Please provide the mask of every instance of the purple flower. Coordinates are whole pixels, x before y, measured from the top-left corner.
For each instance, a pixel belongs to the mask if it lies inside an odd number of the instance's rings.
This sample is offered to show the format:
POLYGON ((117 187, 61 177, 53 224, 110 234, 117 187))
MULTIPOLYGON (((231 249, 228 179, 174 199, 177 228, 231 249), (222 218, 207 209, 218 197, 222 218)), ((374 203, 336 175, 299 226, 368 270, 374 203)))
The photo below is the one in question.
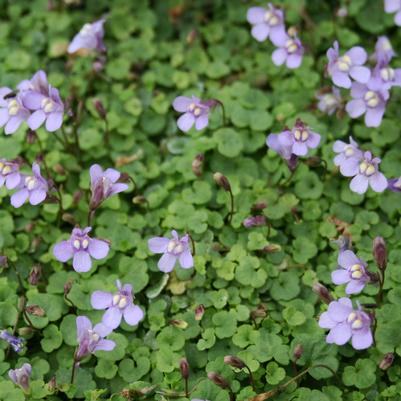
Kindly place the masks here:
POLYGON ((103 26, 106 20, 102 19, 92 23, 86 23, 82 28, 78 34, 74 37, 68 48, 68 53, 74 53, 81 49, 93 49, 102 52, 107 51, 103 41, 104 34, 104 30, 103 26))
POLYGON ((388 185, 387 189, 393 192, 401 192, 401 177, 396 178, 390 179, 388 181, 388 185))
POLYGON ((366 284, 370 279, 366 269, 367 266, 365 262, 360 259, 350 250, 346 250, 339 253, 338 260, 339 269, 334 271, 331 275, 333 283, 337 285, 348 283, 345 292, 348 294, 357 294, 361 292, 366 284))
POLYGON ((105 258, 109 252, 109 243, 105 240, 90 238, 88 234, 92 229, 91 227, 87 227, 82 230, 79 228, 74 228, 71 235, 70 240, 62 241, 54 246, 53 253, 56 259, 64 263, 73 258, 73 267, 76 272, 88 272, 92 266, 91 258, 98 260, 105 258))
POLYGON ((342 165, 342 175, 351 177, 354 176, 350 183, 350 189, 354 192, 361 194, 365 193, 367 190, 369 185, 376 192, 382 192, 386 189, 388 184, 386 177, 377 169, 382 159, 378 158, 372 158, 372 155, 369 151, 364 153, 361 159, 349 157, 342 165))
POLYGON ((321 139, 319 134, 312 131, 302 121, 298 119, 295 124, 294 128, 291 130, 285 130, 279 134, 270 134, 267 139, 267 144, 273 148, 276 147, 282 150, 284 155, 293 154, 297 156, 306 156, 309 148, 316 148, 319 144, 321 139))
POLYGON ((370 316, 359 308, 354 311, 351 300, 348 298, 340 298, 339 301, 333 301, 329 304, 328 311, 323 313, 320 317, 319 321, 319 325, 321 328, 330 329, 328 336, 326 338, 326 342, 330 344, 344 345, 346 343, 352 338, 352 344, 353 348, 358 350, 365 349, 371 346, 373 342, 373 338, 370 327, 372 322, 370 316))
POLYGON ((365 114, 365 125, 368 127, 378 127, 381 123, 385 110, 386 103, 389 98, 389 92, 384 87, 379 89, 375 85, 375 81, 371 80, 365 85, 355 82, 352 84, 351 95, 354 98, 346 104, 346 110, 351 118, 357 118, 364 114, 365 114))
POLYGON ((48 93, 49 89, 49 85, 46 73, 42 70, 40 70, 34 74, 30 80, 24 80, 19 83, 17 87, 21 94, 31 91, 40 93, 44 95, 48 93))
POLYGON ((339 56, 339 46, 337 41, 335 41, 332 48, 327 51, 328 63, 327 69, 329 74, 332 78, 334 84, 340 87, 347 88, 351 87, 351 78, 360 83, 367 83, 370 78, 370 71, 367 67, 361 66, 367 61, 367 53, 362 47, 356 46, 347 51, 343 56, 339 56))
POLYGON ((118 289, 117 293, 112 293, 101 291, 95 291, 91 297, 91 304, 93 308, 98 310, 107 309, 102 319, 103 324, 113 329, 117 328, 120 324, 123 316, 127 324, 133 326, 137 325, 143 318, 144 314, 140 307, 133 304, 132 286, 129 283, 122 286, 119 280, 117 280, 116 285, 118 289))
POLYGON ((92 194, 90 204, 91 209, 95 209, 105 200, 115 194, 119 193, 128 189, 128 185, 127 184, 116 182, 120 179, 121 173, 114 169, 109 168, 104 171, 98 164, 95 164, 90 167, 91 189, 92 194))
POLYGON ((0 333, 0 339, 4 340, 5 341, 12 347, 14 351, 18 353, 22 351, 24 344, 24 340, 20 338, 14 336, 10 334, 5 330, 1 330, 0 333))
POLYGON ((285 34, 273 39, 272 40, 274 45, 278 47, 272 54, 272 61, 276 66, 280 66, 285 63, 287 67, 293 69, 298 68, 301 64, 304 51, 304 48, 301 42, 297 36, 290 36, 285 34))
POLYGON ((401 26, 401 0, 385 0, 384 7, 386 13, 396 13, 395 18, 394 20, 396 25, 401 26))
POLYGON ((243 223, 244 227, 248 228, 256 226, 261 226, 266 225, 266 220, 265 216, 261 215, 257 215, 255 216, 250 216, 245 219, 244 219, 243 223))
POLYGON ((148 244, 150 251, 154 253, 163 253, 163 254, 158 263, 158 267, 160 271, 167 273, 172 271, 177 261, 178 260, 182 268, 187 269, 193 267, 193 259, 189 244, 189 235, 187 234, 180 238, 175 230, 172 230, 171 233, 173 238, 172 239, 165 237, 156 237, 149 239, 148 244))
POLYGON ((42 177, 40 171, 40 167, 37 163, 33 163, 32 168, 32 175, 27 175, 21 174, 19 183, 16 187, 17 191, 11 197, 11 204, 16 208, 21 207, 29 198, 29 203, 34 206, 39 204, 46 199, 49 188, 47 181, 42 177))
POLYGON ((114 349, 116 345, 114 341, 105 339, 103 338, 107 336, 113 330, 101 323, 95 325, 92 329, 92 324, 90 320, 85 316, 78 316, 76 319, 77 333, 78 349, 75 357, 78 361, 90 354, 100 350, 105 351, 110 351, 114 349))
POLYGON ((202 101, 198 98, 194 96, 191 97, 179 96, 173 101, 173 108, 178 112, 185 113, 181 115, 177 121, 177 124, 180 129, 185 132, 189 131, 194 124, 197 131, 204 129, 208 124, 208 117, 210 110, 210 106, 208 101, 202 101))
POLYGON ((375 52, 373 56, 374 59, 379 63, 389 63, 391 60, 396 54, 394 51, 390 41, 389 40, 386 36, 380 36, 377 41, 375 47, 375 52))
POLYGON ((257 40, 261 42, 265 40, 270 36, 271 40, 279 40, 285 33, 284 21, 283 12, 279 9, 275 8, 270 2, 268 8, 258 7, 253 7, 248 10, 247 15, 247 19, 250 24, 253 25, 251 33, 253 37, 257 40))
MULTIPOLYGON (((334 164, 340 167, 340 171, 342 175, 347 176, 348 172, 348 165, 351 163, 352 166, 356 165, 363 157, 363 152, 359 149, 358 145, 350 135, 349 139, 350 143, 348 144, 342 141, 338 140, 334 142, 333 147, 334 152, 338 153, 334 159, 334 164), (348 160, 352 158, 354 160, 348 160)), ((353 171, 356 171, 355 167, 353 171)))
POLYGON ((19 172, 19 164, 15 162, 10 162, 4 159, 0 159, 0 189, 5 184, 6 188, 10 190, 15 188, 19 184, 21 180, 21 176, 19 172))
POLYGON ((21 97, 12 93, 12 90, 6 87, 2 87, 4 88, 0 88, 0 127, 6 126, 5 127, 4 131, 6 135, 12 134, 17 131, 23 121, 27 120, 30 114, 29 110, 24 107, 21 97))
POLYGON ((376 65, 373 71, 372 77, 370 83, 370 88, 379 90, 383 89, 387 90, 394 86, 401 86, 401 68, 394 69, 389 66, 387 62, 381 62, 376 65))
POLYGON ((23 94, 23 103, 25 107, 32 111, 32 113, 27 121, 29 127, 33 130, 37 129, 45 122, 46 122, 45 126, 47 131, 52 132, 56 131, 61 127, 63 120, 64 106, 59 95, 59 91, 49 85, 48 91, 44 94, 36 91, 28 91, 23 94))
POLYGON ((340 108, 342 104, 342 100, 339 89, 335 87, 332 87, 331 92, 325 93, 318 93, 316 96, 319 101, 317 106, 319 110, 326 114, 331 115, 335 112, 340 108))
POLYGON ((30 379, 32 368, 32 366, 28 363, 24 363, 21 368, 17 369, 10 369, 8 373, 9 377, 15 384, 20 386, 24 391, 28 391, 29 389, 30 379))
POLYGON ((286 133, 290 131, 283 131, 282 133, 276 134, 273 133, 268 135, 266 141, 266 145, 278 153, 282 158, 289 161, 292 155, 292 144, 288 141, 286 133))

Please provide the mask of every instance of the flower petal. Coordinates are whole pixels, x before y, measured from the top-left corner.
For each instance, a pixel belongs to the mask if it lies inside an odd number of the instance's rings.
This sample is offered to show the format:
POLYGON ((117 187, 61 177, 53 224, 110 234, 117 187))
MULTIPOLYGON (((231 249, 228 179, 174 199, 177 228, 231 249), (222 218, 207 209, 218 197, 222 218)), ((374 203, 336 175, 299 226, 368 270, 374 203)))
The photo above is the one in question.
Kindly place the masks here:
POLYGON ((120 325, 122 317, 122 311, 117 307, 109 307, 103 316, 102 321, 103 324, 112 329, 116 328, 120 325))
POLYGON ((331 273, 332 282, 337 285, 345 284, 346 283, 350 281, 350 277, 349 272, 343 269, 339 269, 334 271, 331 273))
POLYGON ((345 250, 341 252, 340 252, 337 260, 339 265, 345 269, 347 269, 356 264, 360 264, 361 262, 359 258, 355 255, 355 253, 350 250, 345 250))
POLYGON ((103 291, 94 291, 91 296, 91 304, 94 309, 96 309, 100 310, 105 309, 111 306, 112 302, 113 296, 111 293, 103 291))
POLYGON ((184 132, 186 132, 190 130, 193 125, 195 121, 195 118, 192 113, 191 113, 188 112, 179 117, 178 121, 177 119, 177 124, 180 129, 184 132))
POLYGON ((70 241, 60 241, 62 242, 56 244, 53 249, 53 254, 57 260, 58 260, 64 263, 73 257, 73 249, 71 245, 70 241))
POLYGON ((95 259, 101 259, 105 258, 108 254, 110 249, 109 245, 106 241, 97 239, 91 239, 89 242, 88 251, 91 257, 95 259))
POLYGON ((144 314, 142 310, 139 306, 135 305, 130 305, 125 308, 123 313, 124 319, 126 323, 133 326, 138 324, 140 320, 142 320, 144 316, 144 314))
POLYGON ((348 342, 351 337, 352 334, 351 329, 348 323, 344 322, 338 324, 330 330, 330 331, 326 339, 327 343, 334 343, 338 345, 343 345, 348 342))
POLYGON ((29 196, 29 191, 26 189, 21 189, 21 190, 14 193, 11 197, 11 203, 13 207, 18 208, 22 206, 28 198, 29 196))
POLYGON ((80 272, 87 272, 91 269, 92 265, 92 262, 90 257, 88 253, 83 251, 79 251, 74 254, 73 261, 73 267, 75 271, 80 272))
POLYGON ((155 237, 148 240, 148 246, 151 252, 156 253, 162 253, 166 252, 168 244, 169 244, 170 240, 169 238, 161 237, 155 237))
POLYGON ((350 185, 350 189, 354 192, 358 193, 359 194, 363 194, 367 191, 369 182, 369 179, 365 176, 361 174, 358 174, 351 180, 350 185))
POLYGON ((373 343, 373 337, 370 328, 366 328, 368 329, 363 329, 355 331, 354 332, 352 336, 352 344, 353 348, 359 350, 369 348, 373 343))
POLYGON ((160 271, 167 273, 171 272, 176 264, 177 258, 176 256, 166 252, 163 255, 160 259, 158 263, 158 267, 160 271))

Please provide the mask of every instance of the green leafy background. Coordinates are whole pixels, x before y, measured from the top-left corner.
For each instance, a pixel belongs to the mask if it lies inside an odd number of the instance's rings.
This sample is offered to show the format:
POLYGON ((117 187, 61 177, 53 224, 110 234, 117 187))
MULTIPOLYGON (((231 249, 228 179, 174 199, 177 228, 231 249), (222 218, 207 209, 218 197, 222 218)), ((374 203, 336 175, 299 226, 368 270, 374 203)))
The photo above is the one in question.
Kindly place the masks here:
MULTIPOLYGON (((323 116, 316 108, 316 90, 331 84, 324 74, 325 52, 336 38, 344 49, 360 43, 372 54, 377 36, 387 34, 396 50, 401 46, 401 35, 391 16, 384 13, 382 1, 356 0, 349 2, 290 0, 276 2, 285 9, 287 26, 296 26, 307 49, 301 68, 294 70, 274 66, 271 60, 272 44, 255 42, 246 19, 246 10, 259 2, 232 0, 156 0, 90 0, 70 5, 54 0, 0 0, 0 85, 13 87, 40 69, 45 69, 53 86, 58 87, 64 100, 74 93, 83 103, 83 117, 78 129, 81 157, 72 142, 73 117, 63 123, 72 148, 66 152, 52 134, 38 130, 54 180, 62 189, 67 218, 57 225, 58 204, 12 209, 6 189, 0 189, 0 248, 18 268, 24 285, 23 292, 12 268, 4 269, 0 282, 0 327, 12 330, 18 318, 18 298, 25 292, 28 305, 40 305, 46 316, 30 318, 37 330, 30 331, 21 316, 16 330, 27 339, 27 351, 20 356, 7 350, 7 343, 0 342, 0 400, 24 400, 24 393, 8 379, 7 371, 28 361, 33 365, 30 399, 125 400, 123 389, 140 390, 155 385, 148 399, 166 400, 160 389, 183 393, 183 383, 179 370, 179 360, 186 356, 190 365, 191 398, 226 401, 230 396, 206 378, 207 372, 216 371, 230 381, 239 401, 272 389, 314 364, 325 364, 337 373, 316 368, 275 398, 280 400, 315 401, 400 400, 401 310, 401 201, 398 193, 356 195, 349 190, 349 180, 340 176, 333 164, 332 142, 352 135, 362 146, 382 158, 381 170, 389 177, 401 175, 399 108, 401 90, 394 89, 382 124, 378 129, 366 128, 361 120, 323 116), (318 327, 317 317, 325 308, 310 288, 317 280, 327 285, 337 297, 344 296, 344 288, 331 285, 330 272, 336 267, 337 247, 332 241, 345 231, 351 235, 354 247, 374 271, 370 246, 375 235, 382 235, 388 243, 389 255, 385 303, 377 312, 376 345, 365 352, 326 344, 324 331, 318 327), (73 219, 84 227, 88 208, 89 166, 94 163, 117 168, 133 177, 137 186, 105 203, 95 216, 94 229, 95 236, 112 240, 111 253, 88 273, 76 274, 69 263, 64 266, 52 256, 52 246, 70 233, 73 219), (103 314, 90 308, 90 294, 97 289, 113 291, 116 278, 133 284, 137 302, 145 312, 145 318, 135 329, 124 324, 110 336, 118 345, 112 352, 99 352, 79 367, 74 387, 69 385, 73 352, 76 345, 75 316, 85 314, 97 323, 103 314), (328 161, 328 173, 301 163, 290 183, 282 186, 289 173, 282 159, 265 145, 266 135, 294 122, 299 117, 323 136, 319 149, 313 152, 328 161), (158 257, 150 254, 146 242, 152 236, 168 234, 171 229, 190 232, 196 244, 195 268, 190 272, 177 268, 168 278, 156 269, 158 257), (223 101, 227 120, 224 126, 220 107, 214 110, 208 130, 183 134, 176 126, 177 115, 170 106, 176 95, 193 95, 223 101), (67 44, 84 23, 96 20, 106 14, 107 64, 95 78, 91 72, 94 56, 70 58, 66 54, 67 44), (267 202, 264 212, 272 226, 246 229, 241 225, 255 202, 267 202), (228 194, 216 186, 212 177, 217 170, 229 178, 235 199, 235 213, 230 225, 225 220, 229 203, 228 194), (225 354, 237 355, 249 364, 257 389, 253 391, 245 371, 234 370, 222 362, 225 354), (105 146, 105 126, 93 106, 95 98, 105 105, 110 131, 110 145, 105 146), (201 152, 205 155, 203 176, 197 178, 190 169, 193 158, 201 152), (36 287, 26 281, 32 266, 41 264, 44 275, 36 287), (377 366, 387 352, 396 352, 395 364, 385 372, 377 366), (64 283, 72 282, 71 305, 63 298, 64 283), (301 343, 305 353, 294 363, 293 349, 301 343), (206 308, 202 320, 196 320, 194 310, 201 304, 206 308), (347 6, 348 17, 336 17, 338 6, 347 6), (55 393, 46 384, 55 376, 59 391, 55 393), (270 254, 262 249, 274 245, 278 251, 270 254), (144 196, 147 203, 138 204, 133 197, 144 196), (266 316, 254 317, 262 308, 266 316)), ((12 136, 0 138, 1 158, 22 157, 31 163, 40 152, 38 143, 28 144, 24 127, 12 136)), ((356 300, 373 303, 377 289, 371 285, 356 300)), ((392 65, 401 66, 397 56, 392 65)))

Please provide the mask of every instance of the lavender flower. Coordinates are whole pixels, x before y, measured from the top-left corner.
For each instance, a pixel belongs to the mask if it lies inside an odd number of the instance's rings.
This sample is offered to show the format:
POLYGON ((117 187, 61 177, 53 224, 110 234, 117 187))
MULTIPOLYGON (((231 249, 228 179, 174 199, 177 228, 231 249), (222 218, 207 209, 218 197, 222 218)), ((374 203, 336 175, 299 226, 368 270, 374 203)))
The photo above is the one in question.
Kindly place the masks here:
POLYGON ((85 316, 79 316, 76 318, 77 332, 78 349, 74 358, 78 361, 90 354, 100 350, 105 351, 110 351, 114 349, 116 345, 114 341, 105 339, 103 338, 107 336, 113 330, 101 323, 95 325, 92 329, 92 324, 90 320, 85 316))
POLYGON ((73 39, 68 48, 68 53, 74 53, 81 49, 92 49, 101 52, 107 51, 103 41, 104 34, 104 30, 103 26, 106 20, 102 19, 95 22, 85 24, 77 35, 73 39))
POLYGON ((370 78, 370 71, 367 67, 361 66, 367 61, 367 53, 362 47, 356 46, 347 51, 343 56, 339 56, 339 46, 337 41, 335 41, 332 48, 327 51, 328 63, 327 69, 329 74, 332 78, 334 84, 340 87, 347 88, 351 87, 351 78, 360 83, 367 83, 370 78))
POLYGON ((32 168, 32 175, 25 175, 21 174, 21 178, 19 183, 16 187, 17 191, 11 197, 11 204, 16 208, 21 207, 28 198, 31 205, 38 205, 46 199, 49 188, 47 181, 43 178, 40 172, 40 167, 37 163, 33 163, 32 168))
POLYGON ((378 158, 372 158, 372 155, 369 151, 364 153, 361 159, 351 157, 342 164, 342 173, 344 176, 355 177, 351 180, 350 189, 355 192, 361 194, 365 193, 367 190, 369 185, 376 192, 383 192, 387 187, 388 183, 386 177, 377 169, 382 159, 378 158))
POLYGON ((384 8, 386 13, 396 13, 395 16, 394 20, 396 25, 401 26, 401 0, 385 0, 384 4, 384 8))
POLYGON ((74 228, 71 235, 70 240, 62 241, 54 246, 53 253, 58 261, 65 262, 73 258, 73 267, 76 272, 86 272, 90 270, 92 266, 91 257, 97 260, 105 258, 109 252, 109 243, 105 240, 90 238, 88 234, 92 229, 91 227, 87 227, 82 230, 79 228, 74 228))
POLYGON ((95 291, 91 297, 91 304, 93 308, 98 310, 107 309, 106 313, 103 316, 102 323, 113 329, 117 328, 120 324, 123 316, 127 324, 133 326, 137 325, 143 318, 144 314, 140 307, 133 304, 132 286, 128 284, 121 286, 120 280, 116 280, 116 285, 119 291, 115 294, 102 291, 95 291))
POLYGON ((326 114, 331 115, 335 112, 341 107, 342 103, 342 99, 338 88, 332 87, 331 92, 325 93, 318 93, 316 96, 319 101, 317 105, 319 110, 326 114))
POLYGON ((266 225, 266 220, 265 216, 261 215, 257 215, 255 216, 250 216, 245 219, 244 219, 243 223, 244 227, 248 228, 256 226, 261 226, 266 225))
POLYGON ((56 131, 61 127, 63 120, 64 106, 59 95, 59 91, 49 85, 48 90, 44 93, 38 92, 34 90, 30 90, 23 94, 23 102, 24 106, 33 112, 27 120, 28 126, 33 130, 37 129, 46 122, 45 126, 47 131, 52 132, 56 131))
POLYGON ((91 189, 92 194, 90 204, 90 208, 93 210, 97 208, 103 201, 115 194, 119 193, 128 189, 128 185, 123 183, 117 182, 120 179, 121 173, 114 169, 109 168, 104 171, 98 164, 95 164, 90 167, 91 189))
POLYGON ((20 96, 13 94, 11 88, 4 87, 0 89, 0 127, 5 126, 4 131, 7 136, 16 132, 22 123, 22 122, 27 120, 30 114, 29 110, 27 110, 23 104, 20 96))
POLYGON ((19 164, 12 161, 10 162, 4 159, 0 159, 0 189, 5 184, 6 188, 10 190, 15 188, 19 184, 21 180, 21 176, 19 172, 19 164))
POLYGON ((21 368, 17 369, 10 369, 8 373, 9 377, 15 384, 20 386, 24 391, 28 391, 29 389, 31 372, 32 370, 32 366, 28 363, 24 363, 21 368))
POLYGON ((369 315, 361 310, 361 308, 354 310, 350 298, 340 298, 339 301, 334 301, 329 304, 328 311, 321 314, 319 321, 319 326, 326 329, 331 329, 325 341, 330 344, 344 345, 346 343, 351 339, 353 348, 358 350, 365 349, 371 346, 373 342, 373 337, 370 328, 372 321, 369 315))
POLYGON ((208 101, 202 101, 198 98, 194 96, 191 97, 177 96, 173 102, 173 108, 178 112, 185 113, 177 119, 177 124, 180 129, 185 132, 188 132, 194 124, 197 131, 204 129, 208 124, 208 117, 211 107, 208 101))
POLYGON ((375 52, 373 56, 374 60, 378 63, 389 63, 391 60, 396 54, 394 51, 390 41, 389 40, 386 36, 380 36, 377 41, 375 47, 375 52))
POLYGON ((388 185, 387 189, 393 192, 401 192, 401 177, 396 178, 390 179, 388 181, 388 185))
POLYGON ((290 141, 289 142, 285 133, 289 131, 287 130, 277 134, 273 134, 273 133, 268 135, 266 141, 266 145, 278 153, 283 159, 287 161, 291 159, 292 153, 292 145, 290 141))
POLYGON ((370 88, 377 90, 382 90, 380 89, 388 90, 392 88, 390 87, 397 86, 401 86, 401 68, 394 69, 389 66, 387 62, 379 62, 374 69, 370 83, 370 88))
POLYGON ((14 336, 10 334, 5 330, 1 330, 0 333, 0 339, 4 340, 5 341, 12 347, 14 351, 18 353, 22 351, 24 344, 24 340, 20 338, 14 336))
POLYGON ((274 45, 278 47, 272 54, 272 61, 276 66, 280 66, 285 63, 287 67, 293 69, 297 68, 301 65, 304 51, 304 48, 301 42, 297 36, 291 36, 284 34, 274 38, 272 38, 274 45))
POLYGON ((337 285, 348 283, 345 292, 348 294, 357 294, 361 292, 366 284, 370 279, 366 267, 367 267, 366 263, 357 257, 353 252, 349 250, 344 251, 339 253, 338 260, 338 264, 340 268, 334 271, 331 275, 333 283, 337 285))
POLYGON ((348 169, 348 165, 351 164, 352 166, 356 165, 358 161, 360 161, 363 157, 363 152, 359 149, 358 144, 354 141, 352 137, 349 137, 350 143, 348 144, 339 140, 335 141, 333 147, 334 152, 338 153, 334 159, 334 164, 340 167, 340 172, 345 176, 349 176, 347 175, 348 169))
POLYGON ((287 129, 279 134, 270 134, 267 139, 267 144, 273 148, 275 147, 283 152, 284 158, 289 154, 293 154, 297 156, 306 156, 309 148, 316 148, 320 142, 320 135, 310 130, 308 126, 298 119, 296 122, 294 127, 291 131, 287 129))
POLYGON ((381 123, 385 110, 386 103, 389 98, 389 92, 384 87, 380 88, 376 88, 375 81, 371 80, 365 85, 358 83, 352 83, 351 96, 354 98, 346 104, 346 110, 351 118, 357 118, 364 114, 365 114, 365 125, 368 127, 378 127, 381 123))
POLYGON ((43 70, 39 70, 34 74, 30 80, 24 80, 19 83, 17 87, 22 95, 27 92, 31 91, 40 93, 44 95, 48 93, 49 89, 49 85, 46 74, 43 70))
POLYGON ((156 253, 163 253, 163 254, 158 263, 160 271, 167 273, 172 271, 177 261, 178 260, 182 268, 187 269, 193 267, 193 259, 189 244, 189 235, 187 234, 180 238, 175 230, 172 230, 171 233, 173 238, 172 239, 164 237, 156 237, 152 238, 148 241, 148 245, 151 252, 156 253))
POLYGON ((270 2, 267 9, 262 7, 252 7, 248 10, 247 15, 247 19, 250 24, 253 25, 251 32, 252 36, 257 40, 261 42, 265 40, 270 36, 271 40, 279 40, 281 36, 285 35, 284 20, 283 12, 279 9, 275 8, 270 2))

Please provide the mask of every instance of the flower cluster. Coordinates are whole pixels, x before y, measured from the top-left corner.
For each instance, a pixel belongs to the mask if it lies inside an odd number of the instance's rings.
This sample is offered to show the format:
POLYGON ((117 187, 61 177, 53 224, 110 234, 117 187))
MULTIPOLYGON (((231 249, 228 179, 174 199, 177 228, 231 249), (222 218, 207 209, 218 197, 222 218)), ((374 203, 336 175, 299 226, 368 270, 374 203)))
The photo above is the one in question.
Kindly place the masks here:
POLYGON ((28 125, 33 131, 45 124, 46 131, 53 132, 59 129, 62 125, 64 112, 64 105, 59 95, 59 91, 48 83, 47 77, 45 71, 39 71, 29 80, 25 80, 19 83, 17 87, 18 91, 14 92, 9 88, 6 87, 0 88, 0 127, 4 127, 5 133, 8 135, 16 132, 24 120, 28 125))
MULTIPOLYGON (((376 65, 372 70, 364 65, 369 57, 366 52, 361 46, 356 46, 347 51, 341 56, 337 40, 327 52, 328 62, 327 69, 328 73, 331 77, 334 84, 341 88, 351 89, 350 94, 352 99, 347 102, 345 109, 351 118, 357 118, 365 114, 365 124, 369 127, 376 127, 380 125, 385 111, 386 104, 390 97, 389 91, 392 87, 401 85, 401 69, 392 69, 389 64, 394 54, 388 39, 384 37, 380 37, 376 43, 375 52, 371 59, 376 60, 376 65)), ((324 110, 324 106, 319 107, 324 110)))
POLYGON ((389 186, 386 178, 379 170, 379 165, 381 161, 379 158, 373 158, 371 152, 362 152, 359 148, 357 143, 350 136, 350 144, 339 140, 334 142, 333 149, 338 155, 334 158, 335 165, 339 166, 341 174, 347 177, 353 177, 350 183, 350 189, 354 192, 361 194, 365 193, 369 186, 376 192, 382 192, 389 186))
POLYGON ((279 66, 285 63, 287 67, 293 69, 297 68, 301 65, 304 51, 304 47, 299 39, 293 29, 286 31, 284 23, 284 15, 283 11, 274 7, 270 2, 266 8, 260 7, 251 7, 247 13, 247 20, 252 26, 251 34, 257 41, 262 42, 269 38, 277 48, 272 54, 272 60, 275 65, 279 66))

